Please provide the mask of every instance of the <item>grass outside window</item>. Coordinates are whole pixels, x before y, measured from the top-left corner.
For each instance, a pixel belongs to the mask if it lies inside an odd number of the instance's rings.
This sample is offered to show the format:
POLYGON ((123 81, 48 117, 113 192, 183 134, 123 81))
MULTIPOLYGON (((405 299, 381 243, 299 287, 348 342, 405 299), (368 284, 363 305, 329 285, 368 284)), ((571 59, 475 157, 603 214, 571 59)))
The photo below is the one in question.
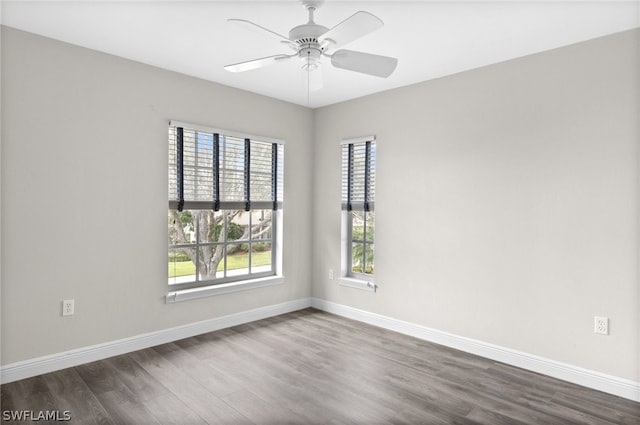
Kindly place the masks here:
MULTIPOLYGON (((196 271, 194 263, 190 261, 179 261, 175 262, 169 262, 168 267, 168 278, 195 275, 196 271)), ((248 263, 248 253, 227 256, 227 270, 233 270, 246 268, 248 263)), ((271 251, 263 251, 261 252, 252 252, 252 267, 271 265, 271 251)), ((217 270, 222 271, 224 267, 224 263, 222 261, 218 266, 217 270)))

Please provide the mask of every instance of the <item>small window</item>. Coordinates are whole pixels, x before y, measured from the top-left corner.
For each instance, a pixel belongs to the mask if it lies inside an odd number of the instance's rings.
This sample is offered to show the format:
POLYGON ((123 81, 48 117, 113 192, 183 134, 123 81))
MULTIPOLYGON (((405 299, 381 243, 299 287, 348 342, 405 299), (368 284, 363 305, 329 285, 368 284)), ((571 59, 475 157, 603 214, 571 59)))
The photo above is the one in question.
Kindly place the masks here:
POLYGON ((364 282, 366 287, 371 287, 375 268, 375 214, 374 209, 375 185, 376 146, 374 137, 365 137, 365 138, 345 140, 342 145, 342 175, 343 247, 342 276, 364 282))
POLYGON ((174 123, 169 126, 169 195, 168 222, 168 283, 170 292, 228 283, 276 276, 281 249, 278 230, 281 224, 283 181, 283 143, 265 138, 245 136, 222 130, 211 129, 191 124, 174 123))

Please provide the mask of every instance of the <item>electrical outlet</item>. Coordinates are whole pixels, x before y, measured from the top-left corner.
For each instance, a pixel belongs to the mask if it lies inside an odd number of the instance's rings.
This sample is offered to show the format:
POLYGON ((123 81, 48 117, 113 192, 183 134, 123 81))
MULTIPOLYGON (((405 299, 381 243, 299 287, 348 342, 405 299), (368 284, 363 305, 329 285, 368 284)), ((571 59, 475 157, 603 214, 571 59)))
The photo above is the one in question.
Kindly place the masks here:
POLYGON ((328 272, 328 278, 331 280, 335 279, 334 278, 334 271, 333 269, 329 269, 328 272))
POLYGON ((69 316, 74 314, 74 301, 75 300, 72 299, 68 300, 63 300, 62 303, 62 316, 69 316))
POLYGON ((603 317, 595 316, 594 319, 594 332, 598 334, 608 335, 608 330, 609 320, 607 317, 603 317))

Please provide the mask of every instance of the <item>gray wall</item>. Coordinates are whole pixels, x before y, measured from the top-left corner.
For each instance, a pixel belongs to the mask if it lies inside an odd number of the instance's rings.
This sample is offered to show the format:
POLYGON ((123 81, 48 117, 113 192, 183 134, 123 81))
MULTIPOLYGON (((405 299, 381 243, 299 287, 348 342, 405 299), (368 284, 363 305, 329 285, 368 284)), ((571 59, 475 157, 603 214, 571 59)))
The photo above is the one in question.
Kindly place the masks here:
POLYGON ((313 114, 309 109, 162 70, 11 29, 2 28, 2 362, 6 364, 297 299, 309 297, 311 260, 309 248, 311 208, 311 146, 313 114), (163 301, 166 287, 167 125, 170 118, 286 140, 285 163, 284 270, 285 284, 245 292, 168 305, 163 301), (72 318, 61 318, 61 299, 74 298, 76 313, 72 318))
POLYGON ((628 32, 332 106, 315 111, 3 27, 2 40, 2 263, 2 364, 11 363, 314 295, 335 302, 639 382, 638 194, 639 32, 628 32), (168 305, 164 301, 166 274, 166 134, 168 118, 286 139, 284 259, 285 285, 168 305), (377 294, 344 287, 327 278, 327 269, 340 269, 340 138, 376 134, 378 138, 376 268, 377 294), (611 336, 592 334, 595 314, 611 317, 611 336), (76 299, 76 315, 70 320, 59 315, 62 298, 76 299))
POLYGON ((628 379, 640 381, 638 258, 638 216, 639 64, 640 31, 627 32, 319 109, 315 116, 314 256, 313 295, 333 302, 628 379), (340 139, 377 134, 376 231, 376 280, 380 291, 373 293, 342 286, 328 278, 328 269, 340 270, 340 139), (593 334, 593 315, 610 317, 610 337, 593 334))

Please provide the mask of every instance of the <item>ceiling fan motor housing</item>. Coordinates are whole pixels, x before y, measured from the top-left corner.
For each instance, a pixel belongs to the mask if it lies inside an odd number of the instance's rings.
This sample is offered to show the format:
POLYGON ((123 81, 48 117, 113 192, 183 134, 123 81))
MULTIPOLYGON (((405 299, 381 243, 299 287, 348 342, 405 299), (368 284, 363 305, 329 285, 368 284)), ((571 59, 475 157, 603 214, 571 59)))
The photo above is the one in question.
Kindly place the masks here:
POLYGON ((302 67, 306 70, 307 69, 311 70, 315 69, 319 66, 321 55, 324 49, 319 42, 317 38, 329 30, 325 27, 311 22, 306 24, 295 27, 289 33, 289 39, 299 46, 298 55, 303 63, 302 67))

